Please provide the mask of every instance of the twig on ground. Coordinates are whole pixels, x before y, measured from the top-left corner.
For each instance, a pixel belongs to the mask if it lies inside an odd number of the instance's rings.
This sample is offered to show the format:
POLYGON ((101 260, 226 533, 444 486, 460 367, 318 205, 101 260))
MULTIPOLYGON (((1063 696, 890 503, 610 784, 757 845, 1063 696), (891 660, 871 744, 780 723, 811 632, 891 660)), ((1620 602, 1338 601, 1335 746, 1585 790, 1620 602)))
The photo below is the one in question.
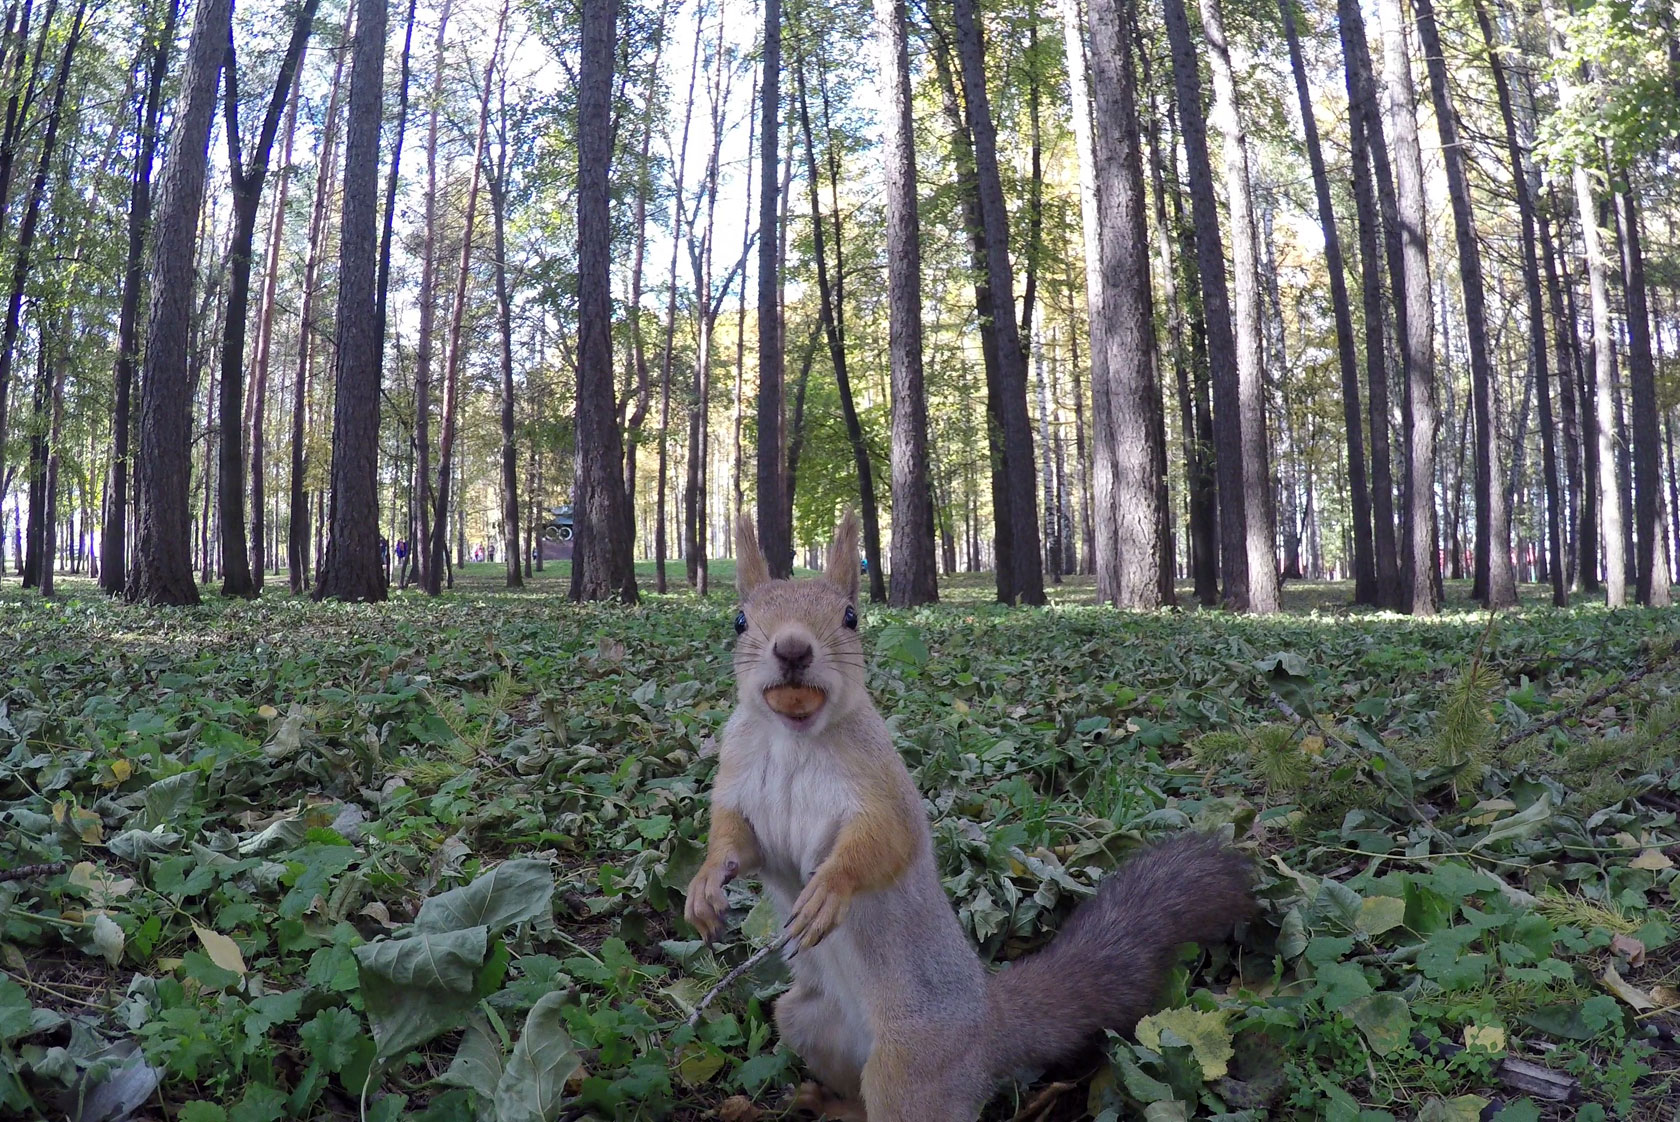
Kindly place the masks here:
POLYGON ((701 1000, 687 1019, 686 1025, 692 1027, 697 1024, 703 1011, 721 992, 762 961, 778 947, 775 942, 761 948, 735 968, 712 988, 701 1000))
POLYGON ((8 870, 0 870, 0 882, 6 882, 55 875, 64 871, 67 866, 66 861, 53 862, 22 866, 8 870))
POLYGON ((1571 718, 1582 714, 1615 695, 1624 692, 1667 661, 1659 658, 1647 663, 1615 682, 1601 688, 1575 704, 1559 710, 1542 719, 1509 734, 1500 740, 1495 747, 1495 752, 1501 752, 1523 741, 1541 734, 1571 718))

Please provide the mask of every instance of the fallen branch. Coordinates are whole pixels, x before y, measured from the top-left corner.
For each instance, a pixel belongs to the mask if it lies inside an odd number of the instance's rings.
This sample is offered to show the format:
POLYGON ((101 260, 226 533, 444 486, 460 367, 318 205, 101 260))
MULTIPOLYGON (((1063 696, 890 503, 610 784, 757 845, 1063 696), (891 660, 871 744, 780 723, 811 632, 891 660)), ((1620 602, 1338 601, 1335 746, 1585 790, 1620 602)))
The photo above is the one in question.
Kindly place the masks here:
POLYGON ((777 944, 773 942, 760 949, 735 968, 712 988, 701 1000, 687 1019, 686 1024, 690 1027, 697 1025, 702 1012, 721 992, 762 961, 777 948, 777 944))
POLYGON ((1618 681, 1603 687, 1575 704, 1551 714, 1545 718, 1515 731, 1500 740, 1495 746, 1495 752, 1500 752, 1561 724, 1572 717, 1578 716, 1616 695, 1625 691, 1662 665, 1667 659, 1658 659, 1647 663, 1618 681))
POLYGON ((22 866, 8 870, 0 870, 0 883, 55 875, 64 871, 67 866, 66 861, 53 862, 22 866))

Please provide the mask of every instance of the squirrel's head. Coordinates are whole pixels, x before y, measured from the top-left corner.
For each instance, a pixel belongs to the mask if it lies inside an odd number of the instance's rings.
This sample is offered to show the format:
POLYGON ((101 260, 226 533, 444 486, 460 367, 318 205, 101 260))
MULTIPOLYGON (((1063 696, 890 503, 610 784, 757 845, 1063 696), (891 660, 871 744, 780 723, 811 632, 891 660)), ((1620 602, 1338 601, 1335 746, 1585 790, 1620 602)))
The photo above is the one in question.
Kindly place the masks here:
POLYGON ((738 585, 741 603, 733 624, 738 635, 734 659, 740 704, 798 732, 817 732, 837 715, 868 701, 864 685, 864 656, 858 629, 858 520, 849 509, 837 527, 822 577, 797 581, 772 579, 749 515, 738 516, 736 527, 738 585))

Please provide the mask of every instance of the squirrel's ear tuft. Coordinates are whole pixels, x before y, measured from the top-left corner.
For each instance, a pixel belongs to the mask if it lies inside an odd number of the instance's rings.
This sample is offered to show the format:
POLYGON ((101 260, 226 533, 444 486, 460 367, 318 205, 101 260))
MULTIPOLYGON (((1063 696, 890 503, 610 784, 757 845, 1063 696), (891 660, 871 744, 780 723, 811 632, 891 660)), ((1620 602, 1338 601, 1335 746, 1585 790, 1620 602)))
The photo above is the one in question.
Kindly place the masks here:
POLYGON ((838 524, 826 559, 825 578, 846 591, 850 600, 856 602, 860 581, 858 557, 859 525, 855 510, 848 508, 838 524))
POLYGON ((737 570, 737 585, 740 596, 745 599, 756 587, 771 580, 768 566, 759 546, 754 523, 750 515, 743 512, 737 516, 735 527, 737 570))

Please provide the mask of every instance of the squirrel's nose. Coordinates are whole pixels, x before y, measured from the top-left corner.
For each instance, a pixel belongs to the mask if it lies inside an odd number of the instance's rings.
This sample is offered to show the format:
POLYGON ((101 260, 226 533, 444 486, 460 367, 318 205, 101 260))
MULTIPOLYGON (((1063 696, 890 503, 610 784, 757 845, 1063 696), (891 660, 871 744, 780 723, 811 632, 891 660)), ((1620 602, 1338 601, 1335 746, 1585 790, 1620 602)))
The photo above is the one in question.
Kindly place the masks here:
POLYGON ((813 649, 811 643, 803 639, 788 637, 783 637, 776 640, 773 646, 773 652, 786 673, 796 673, 809 667, 813 659, 813 649))

